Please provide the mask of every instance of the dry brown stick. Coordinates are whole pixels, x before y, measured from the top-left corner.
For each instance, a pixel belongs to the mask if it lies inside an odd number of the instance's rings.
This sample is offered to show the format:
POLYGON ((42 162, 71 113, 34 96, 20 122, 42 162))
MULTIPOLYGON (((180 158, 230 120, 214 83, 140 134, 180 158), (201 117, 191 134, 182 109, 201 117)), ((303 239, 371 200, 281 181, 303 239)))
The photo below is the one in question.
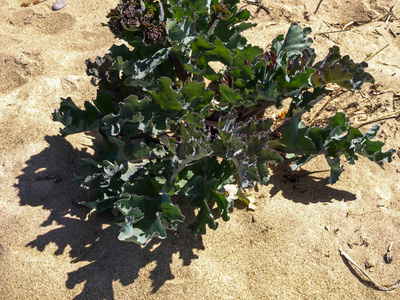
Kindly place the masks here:
POLYGON ((375 27, 375 30, 372 32, 377 34, 379 34, 377 35, 383 36, 375 27))
POLYGON ((394 38, 398 37, 397 36, 397 35, 393 30, 392 28, 389 28, 389 32, 391 33, 394 38))
POLYGON ((397 110, 393 112, 388 114, 374 119, 368 120, 364 122, 357 124, 353 127, 358 128, 359 128, 366 125, 377 122, 384 120, 385 120, 398 117, 400 114, 400 110, 397 110))
POLYGON ((320 0, 314 13, 315 14, 316 14, 323 0, 320 0))
POLYGON ((337 33, 351 31, 348 29, 345 29, 341 30, 331 31, 318 33, 315 35, 321 35, 333 33, 337 33))
POLYGON ((258 7, 255 14, 257 15, 261 10, 264 10, 268 16, 269 14, 270 16, 270 10, 261 3, 261 0, 245 0, 245 2, 249 5, 254 5, 258 7))
POLYGON ((389 21, 392 16, 393 12, 395 9, 400 0, 397 0, 394 6, 393 5, 389 12, 388 16, 385 22, 385 25, 387 25, 389 21))
POLYGON ((339 247, 339 251, 342 256, 346 258, 349 262, 355 266, 355 268, 368 278, 375 288, 381 291, 390 291, 395 289, 399 287, 400 285, 400 280, 395 283, 394 285, 388 286, 377 284, 361 267, 356 263, 340 248, 339 247))
MULTIPOLYGON (((387 93, 393 93, 393 96, 396 97, 400 97, 400 93, 397 93, 392 89, 388 90, 384 90, 377 93, 374 92, 373 95, 381 95, 387 93)), ((384 64, 386 63, 381 63, 381 64, 390 66, 394 66, 395 65, 384 64)), ((398 67, 397 65, 396 67, 398 67)))
POLYGON ((83 253, 83 254, 76 258, 71 261, 70 263, 75 263, 81 260, 89 251, 87 248, 83 253))
POLYGON ((376 52, 365 59, 365 61, 368 61, 369 60, 378 54, 385 49, 390 45, 390 43, 388 44, 376 52))
POLYGON ((104 255, 108 250, 103 251, 102 253, 97 261, 99 261, 104 255))
POLYGON ((361 90, 359 90, 360 95, 364 98, 368 100, 372 108, 373 105, 371 99, 363 94, 361 90))
POLYGON ((323 20, 323 23, 330 28, 332 27, 330 24, 323 20))

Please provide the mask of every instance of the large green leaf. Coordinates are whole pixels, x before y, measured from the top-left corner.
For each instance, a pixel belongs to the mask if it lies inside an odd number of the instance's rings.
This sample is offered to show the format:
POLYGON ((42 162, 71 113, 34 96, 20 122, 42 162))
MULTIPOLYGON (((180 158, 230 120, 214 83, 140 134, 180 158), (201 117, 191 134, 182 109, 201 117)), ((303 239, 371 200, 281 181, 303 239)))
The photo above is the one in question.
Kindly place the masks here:
POLYGON ((282 129, 282 134, 281 143, 285 145, 282 149, 288 154, 302 155, 306 153, 310 153, 314 151, 315 147, 311 140, 307 137, 308 127, 301 121, 300 117, 296 117, 282 129))
POLYGON ((124 215, 125 217, 125 221, 119 235, 119 240, 134 242, 144 245, 153 237, 158 237, 162 239, 166 237, 166 229, 171 229, 176 228, 177 222, 182 222, 184 219, 178 207, 172 204, 170 196, 164 194, 160 196, 151 197, 132 194, 124 194, 125 198, 121 199, 117 202, 117 206, 124 215))
POLYGON ((149 74, 155 70, 162 62, 168 58, 168 56, 172 49, 171 46, 167 48, 163 48, 158 51, 152 56, 148 58, 141 60, 135 61, 129 60, 125 60, 121 57, 117 57, 114 63, 110 69, 113 70, 121 71, 125 74, 128 75, 137 80, 143 79, 149 74))
POLYGON ((53 120, 62 123, 65 127, 59 130, 63 136, 65 136, 86 131, 90 131, 98 129, 101 123, 101 115, 99 111, 90 103, 86 101, 84 105, 86 110, 81 109, 75 105, 71 98, 62 99, 59 109, 52 114, 53 120))
POLYGON ((312 83, 318 87, 326 85, 328 83, 335 83, 347 89, 354 91, 355 89, 359 89, 364 82, 374 82, 374 80, 370 74, 364 71, 368 64, 364 62, 357 64, 347 56, 341 57, 339 47, 335 46, 330 49, 328 54, 325 59, 315 64, 314 67, 316 70, 311 79, 312 83))
POLYGON ((181 97, 180 93, 171 88, 172 82, 170 78, 166 77, 159 78, 157 92, 153 90, 152 95, 154 100, 159 106, 163 110, 181 110, 182 106, 180 101, 181 97))
POLYGON ((281 52, 286 50, 288 57, 294 56, 295 55, 299 55, 302 51, 304 49, 308 48, 313 42, 311 38, 307 38, 307 36, 312 30, 309 28, 302 29, 301 27, 296 24, 292 24, 289 29, 287 33, 285 39, 282 34, 272 41, 272 45, 271 50, 277 54, 281 52))
POLYGON ((383 142, 369 140, 375 136, 379 126, 375 126, 366 133, 362 134, 359 129, 350 126, 348 118, 342 113, 336 113, 335 116, 331 117, 328 124, 325 128, 308 128, 305 124, 300 122, 298 117, 282 130, 282 137, 281 142, 285 145, 284 150, 297 155, 302 156, 292 164, 292 170, 300 167, 318 154, 324 154, 328 164, 331 168, 330 183, 332 184, 336 182, 343 170, 343 166, 340 165, 340 159, 343 154, 348 163, 354 164, 358 157, 357 155, 361 155, 381 165, 385 161, 392 162, 393 149, 386 151, 381 150, 384 144, 383 142))

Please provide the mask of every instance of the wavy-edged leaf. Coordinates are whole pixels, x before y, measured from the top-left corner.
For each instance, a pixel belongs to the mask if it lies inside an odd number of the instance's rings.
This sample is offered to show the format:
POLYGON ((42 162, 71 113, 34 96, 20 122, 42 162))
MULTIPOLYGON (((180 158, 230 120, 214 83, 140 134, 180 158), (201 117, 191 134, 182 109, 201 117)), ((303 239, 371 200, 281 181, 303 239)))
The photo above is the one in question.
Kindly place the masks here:
POLYGON ((110 69, 113 70, 121 71, 125 74, 130 76, 134 79, 138 80, 143 79, 150 73, 154 71, 162 62, 168 58, 168 56, 172 49, 172 46, 167 48, 163 48, 159 50, 152 56, 148 58, 141 60, 135 61, 129 60, 125 60, 121 57, 116 57, 115 61, 110 69))
POLYGON ((271 49, 274 53, 278 54, 286 49, 288 55, 286 56, 291 57, 295 55, 299 55, 303 49, 308 48, 313 42, 312 38, 307 38, 307 35, 311 32, 311 28, 306 28, 302 29, 301 27, 294 23, 290 27, 285 37, 282 35, 280 35, 272 41, 271 49))
POLYGON ((90 131, 98 129, 101 123, 101 118, 102 116, 98 110, 90 103, 87 100, 84 105, 85 106, 85 110, 80 109, 78 106, 77 107, 70 97, 62 100, 59 109, 52 114, 53 120, 62 123, 64 126, 64 128, 60 129, 62 136, 65 136, 86 131, 90 131))

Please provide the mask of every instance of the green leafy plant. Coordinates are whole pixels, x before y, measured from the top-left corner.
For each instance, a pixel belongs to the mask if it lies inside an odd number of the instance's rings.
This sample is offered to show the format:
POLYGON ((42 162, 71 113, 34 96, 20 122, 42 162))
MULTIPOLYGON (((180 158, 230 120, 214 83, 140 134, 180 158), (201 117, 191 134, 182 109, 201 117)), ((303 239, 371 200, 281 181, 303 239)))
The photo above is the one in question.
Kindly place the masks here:
POLYGON ((175 195, 180 195, 197 211, 196 220, 188 227, 196 234, 206 232, 206 227, 216 229, 218 224, 211 209, 217 207, 223 220, 227 221, 234 200, 247 198, 241 189, 260 184, 266 184, 270 178, 269 165, 291 160, 293 171, 316 156, 322 154, 331 168, 330 183, 336 183, 342 170, 341 157, 353 165, 360 154, 381 165, 385 161, 391 162, 393 151, 382 152, 383 142, 372 141, 380 127, 376 125, 364 134, 351 126, 343 113, 336 113, 324 128, 306 126, 301 117, 329 93, 326 85, 333 84, 352 91, 359 89, 364 82, 373 82, 372 76, 365 72, 366 62, 356 63, 347 56, 341 56, 338 47, 332 47, 324 60, 315 63, 316 56, 309 35, 311 29, 292 24, 287 33, 274 39, 269 51, 250 45, 240 33, 256 25, 247 22, 250 12, 238 8, 238 0, 160 0, 121 0, 120 4, 108 14, 109 26, 114 34, 126 42, 120 46, 113 45, 105 56, 87 61, 87 74, 98 79, 97 97, 92 102, 86 101, 82 110, 70 98, 62 99, 60 108, 54 112, 53 119, 65 125, 61 130, 62 136, 87 131, 98 131, 102 137, 102 147, 95 158, 83 159, 83 174, 79 182, 82 187, 93 189, 96 201, 81 203, 97 213, 112 208, 124 215, 119 239, 144 245, 153 237, 166 238, 166 229, 174 229, 185 219, 175 201, 175 195), (284 119, 274 119, 271 114, 281 107, 284 99, 291 99, 284 119))

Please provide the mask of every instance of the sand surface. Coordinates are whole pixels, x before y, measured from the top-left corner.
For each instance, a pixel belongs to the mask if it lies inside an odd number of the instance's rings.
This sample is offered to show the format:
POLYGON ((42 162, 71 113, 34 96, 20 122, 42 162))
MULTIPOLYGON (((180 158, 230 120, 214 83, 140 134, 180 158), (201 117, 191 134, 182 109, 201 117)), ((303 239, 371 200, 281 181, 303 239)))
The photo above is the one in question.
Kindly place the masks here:
MULTIPOLYGON (((221 221, 218 230, 210 231, 195 242, 183 224, 164 241, 156 239, 143 249, 136 244, 124 243, 117 240, 118 228, 107 213, 88 217, 86 209, 75 204, 76 199, 86 199, 89 195, 74 186, 74 174, 79 174, 79 159, 91 155, 94 139, 84 134, 63 138, 58 135, 60 124, 51 121, 51 112, 59 106, 60 98, 70 96, 78 103, 93 99, 96 90, 86 73, 85 59, 104 55, 112 44, 117 42, 105 25, 107 12, 117 4, 118 0, 68 0, 68 5, 56 13, 51 10, 53 2, 48 0, 34 5, 32 0, 1 0, 0 11, 0 280, 0 299, 400 299, 400 289, 389 292, 378 291, 369 285, 367 279, 353 270, 339 254, 340 247, 348 254, 380 284, 394 284, 400 277, 400 157, 395 153, 395 160, 382 168, 365 159, 360 159, 355 166, 347 165, 339 183, 329 186, 327 167, 323 159, 315 159, 292 179, 283 170, 275 170, 270 184, 252 192, 258 201, 257 211, 235 208, 228 223, 221 221), (383 257, 392 242, 393 263, 385 264, 383 257), (26 7, 20 7, 24 3, 32 4, 26 7), (311 174, 306 171, 324 171, 311 174)), ((334 101, 323 114, 322 119, 344 110, 354 124, 388 114, 400 108, 400 38, 392 36, 387 27, 400 34, 400 6, 396 8, 390 22, 385 26, 385 17, 396 0, 323 1, 315 15, 318 0, 264 1, 270 13, 248 6, 258 26, 245 34, 250 42, 266 49, 276 35, 287 31, 291 22, 311 27, 318 58, 324 57, 332 45, 339 45, 343 54, 349 54, 357 63, 389 44, 385 49, 370 59, 368 71, 375 77, 377 83, 364 85, 361 93, 347 93, 334 101), (349 31, 322 35, 318 33, 338 30, 351 21, 364 21, 373 20, 353 27, 349 31)), ((385 150, 392 148, 400 151, 398 118, 383 121, 378 137, 386 143, 385 150)))

